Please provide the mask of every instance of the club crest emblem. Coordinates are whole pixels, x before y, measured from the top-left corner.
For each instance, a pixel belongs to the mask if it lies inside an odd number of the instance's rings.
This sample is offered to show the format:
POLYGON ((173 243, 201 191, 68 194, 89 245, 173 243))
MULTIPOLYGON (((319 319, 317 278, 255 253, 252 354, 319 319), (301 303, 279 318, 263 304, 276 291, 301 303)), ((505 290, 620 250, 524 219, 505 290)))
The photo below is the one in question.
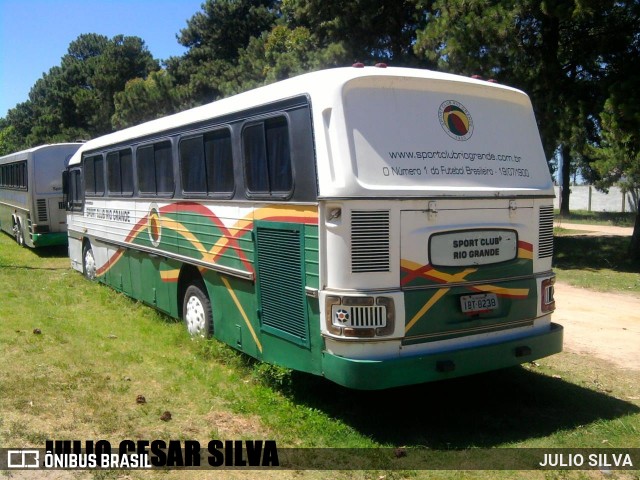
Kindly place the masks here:
POLYGON ((147 228, 150 241, 154 247, 158 247, 160 243, 161 237, 161 228, 160 213, 157 205, 152 205, 149 211, 147 224, 147 228))
POLYGON ((450 137, 460 141, 464 141, 468 139, 472 136, 474 127, 473 120, 469 111, 459 102, 452 100, 448 100, 441 104, 438 114, 440 123, 443 129, 450 137))

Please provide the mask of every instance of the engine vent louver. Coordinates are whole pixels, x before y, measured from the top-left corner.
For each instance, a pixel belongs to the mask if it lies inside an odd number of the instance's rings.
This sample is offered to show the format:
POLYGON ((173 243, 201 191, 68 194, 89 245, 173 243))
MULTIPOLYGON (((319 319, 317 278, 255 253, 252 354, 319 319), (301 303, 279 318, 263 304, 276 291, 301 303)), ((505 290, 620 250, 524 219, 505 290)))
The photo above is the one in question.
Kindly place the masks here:
POLYGON ((270 332, 302 345, 307 345, 309 336, 306 314, 306 302, 304 292, 304 252, 302 246, 302 231, 291 228, 270 228, 258 227, 256 231, 257 239, 257 262, 260 290, 260 297, 261 319, 263 327, 270 332))
POLYGON ((553 206, 544 206, 540 207, 539 216, 539 227, 538 250, 538 258, 545 258, 552 257, 553 253, 553 206))
POLYGON ((388 210, 351 211, 351 271, 355 273, 390 272, 390 214, 388 210))
POLYGON ((37 202, 37 209, 38 223, 42 222, 46 223, 48 221, 47 208, 47 204, 46 199, 38 199, 37 202))

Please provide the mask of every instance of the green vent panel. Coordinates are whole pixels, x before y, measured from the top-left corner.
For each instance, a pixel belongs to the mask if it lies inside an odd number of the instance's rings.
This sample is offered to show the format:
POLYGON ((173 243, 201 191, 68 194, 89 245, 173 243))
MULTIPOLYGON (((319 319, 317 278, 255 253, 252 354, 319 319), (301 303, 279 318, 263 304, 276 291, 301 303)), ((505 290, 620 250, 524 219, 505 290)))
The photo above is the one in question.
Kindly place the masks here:
POLYGON ((304 253, 302 226, 287 224, 276 224, 269 222, 269 227, 257 225, 256 229, 257 245, 257 268, 260 297, 261 321, 263 330, 274 334, 298 344, 307 346, 309 345, 304 284, 303 251, 304 253))

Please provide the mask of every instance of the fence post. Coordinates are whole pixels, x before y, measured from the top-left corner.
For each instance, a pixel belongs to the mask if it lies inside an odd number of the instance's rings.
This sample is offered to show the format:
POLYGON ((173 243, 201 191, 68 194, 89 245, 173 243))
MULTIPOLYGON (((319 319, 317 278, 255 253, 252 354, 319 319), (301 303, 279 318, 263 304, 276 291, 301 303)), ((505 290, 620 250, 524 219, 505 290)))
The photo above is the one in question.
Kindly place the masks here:
POLYGON ((589 185, 588 190, 588 211, 591 212, 592 204, 592 187, 593 186, 589 185))

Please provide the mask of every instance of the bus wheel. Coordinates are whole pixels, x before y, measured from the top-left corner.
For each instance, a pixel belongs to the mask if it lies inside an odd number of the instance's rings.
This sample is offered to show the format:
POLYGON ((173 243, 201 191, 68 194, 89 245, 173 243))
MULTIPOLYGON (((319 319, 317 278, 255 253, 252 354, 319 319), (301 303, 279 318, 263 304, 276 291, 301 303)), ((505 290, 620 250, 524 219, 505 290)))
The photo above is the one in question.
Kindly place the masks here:
POLYGON ((24 235, 21 224, 19 220, 18 219, 14 225, 14 227, 15 237, 16 241, 19 246, 23 247, 25 246, 25 242, 24 235))
POLYGON ((189 333, 192 337, 202 337, 207 338, 213 333, 212 312, 211 303, 206 293, 206 289, 203 283, 199 282, 190 285, 187 289, 184 296, 182 313, 185 324, 189 333))
POLYGON ((94 255, 92 249, 91 245, 87 243, 83 250, 83 272, 85 277, 90 280, 95 280, 96 276, 97 269, 94 255))

